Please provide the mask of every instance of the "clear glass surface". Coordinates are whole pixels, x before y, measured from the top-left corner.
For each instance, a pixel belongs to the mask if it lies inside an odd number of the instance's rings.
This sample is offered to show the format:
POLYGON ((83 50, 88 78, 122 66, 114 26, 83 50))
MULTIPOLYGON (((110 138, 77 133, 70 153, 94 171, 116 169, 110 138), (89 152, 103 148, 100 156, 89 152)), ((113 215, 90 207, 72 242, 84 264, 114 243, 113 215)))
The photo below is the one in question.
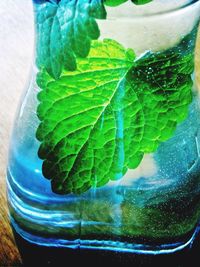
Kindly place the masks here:
POLYGON ((35 58, 29 85, 22 99, 13 129, 7 175, 8 199, 12 224, 15 230, 24 238, 34 243, 46 246, 50 246, 108 250, 121 252, 160 253, 174 252, 190 244, 195 235, 200 215, 200 115, 199 92, 195 83, 194 56, 200 9, 200 1, 166 1, 156 0, 143 5, 135 5, 130 1, 117 6, 106 6, 117 1, 64 1, 35 1, 34 4, 36 36, 35 58))

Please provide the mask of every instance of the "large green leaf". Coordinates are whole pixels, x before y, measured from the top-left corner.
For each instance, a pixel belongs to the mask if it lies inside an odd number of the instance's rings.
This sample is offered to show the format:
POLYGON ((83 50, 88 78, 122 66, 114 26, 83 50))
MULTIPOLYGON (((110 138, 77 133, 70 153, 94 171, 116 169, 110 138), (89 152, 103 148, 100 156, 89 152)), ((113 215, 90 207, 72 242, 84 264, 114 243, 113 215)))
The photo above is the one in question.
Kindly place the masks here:
POLYGON ((73 72, 64 71, 58 80, 54 80, 46 71, 42 71, 38 77, 38 84, 42 90, 38 96, 40 103, 38 110, 38 116, 41 122, 37 132, 37 138, 42 143, 39 150, 39 156, 43 161, 43 173, 45 177, 51 179, 53 191, 60 194, 75 193, 82 193, 93 187, 103 186, 110 180, 115 180, 121 178, 127 170, 136 168, 142 160, 144 153, 154 152, 160 143, 170 138, 173 134, 178 123, 186 118, 188 111, 188 106, 191 101, 191 93, 192 83, 191 74, 193 70, 193 42, 187 37, 176 47, 160 53, 148 53, 133 63, 134 55, 132 50, 126 50, 113 40, 104 40, 103 42, 93 41, 88 58, 77 60, 77 70, 73 72), (185 47, 185 53, 181 50, 185 47))
MULTIPOLYGON (((85 191, 95 184, 98 186, 105 183, 110 179, 107 173, 113 176, 112 179, 121 177, 125 170, 121 153, 122 147, 122 136, 120 122, 121 108, 126 108, 127 120, 126 120, 128 132, 140 131, 140 125, 136 123, 138 110, 132 105, 136 98, 129 99, 128 94, 130 87, 123 86, 125 82, 124 77, 133 64, 134 58, 134 54, 132 50, 126 50, 116 42, 111 40, 104 40, 104 42, 93 41, 89 57, 77 60, 77 70, 73 72, 63 72, 61 77, 56 81, 44 71, 40 75, 38 79, 38 84, 43 90, 39 93, 38 97, 41 102, 38 108, 38 117, 42 122, 39 127, 37 133, 37 137, 42 143, 39 152, 40 158, 44 159, 43 172, 45 177, 52 179, 53 190, 58 193, 81 192, 85 191), (127 94, 125 98, 121 98, 123 94, 127 94)), ((133 142, 132 138, 127 137, 127 144, 133 142)), ((135 165, 139 164, 140 159, 135 158, 135 165)))
POLYGON ((94 18, 102 19, 106 17, 106 12, 102 0, 61 0, 58 2, 46 2, 42 4, 38 4, 35 11, 36 15, 37 31, 37 64, 39 68, 45 67, 47 71, 52 77, 57 78, 59 77, 64 67, 69 70, 76 70, 76 56, 85 57, 88 55, 90 48, 91 40, 99 39, 98 38, 100 34, 98 26, 94 18))

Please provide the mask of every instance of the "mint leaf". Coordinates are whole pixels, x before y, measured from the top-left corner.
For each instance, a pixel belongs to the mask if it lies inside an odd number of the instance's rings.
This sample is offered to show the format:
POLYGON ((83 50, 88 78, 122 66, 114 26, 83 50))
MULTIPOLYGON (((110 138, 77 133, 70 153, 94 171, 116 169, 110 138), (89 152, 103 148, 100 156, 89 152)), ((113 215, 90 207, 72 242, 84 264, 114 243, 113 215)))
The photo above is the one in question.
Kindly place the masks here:
POLYGON ((37 30, 38 34, 37 39, 37 64, 39 68, 44 67, 51 76, 58 79, 64 67, 69 70, 76 70, 76 56, 82 57, 86 57, 90 51, 91 40, 99 39, 98 38, 100 34, 98 26, 94 18, 102 19, 106 17, 106 12, 103 5, 102 0, 62 0, 58 2, 48 2, 36 5, 36 14, 37 30))
POLYGON ((134 4, 139 5, 143 5, 153 1, 154 0, 131 0, 134 4))
MULTIPOLYGON (((127 2, 129 0, 104 0, 105 5, 109 6, 113 6, 114 7, 122 4, 123 3, 127 2)), ((154 1, 152 0, 131 0, 134 4, 139 5, 147 4, 148 3, 154 1)))
POLYGON ((129 0, 104 0, 105 5, 113 7, 120 5, 123 3, 127 2, 129 0))
MULTIPOLYGON (((89 56, 86 58, 81 58, 77 59, 77 70, 72 72, 68 71, 64 71, 58 80, 54 80, 45 70, 38 75, 38 84, 42 90, 37 97, 41 103, 38 108, 38 117, 42 121, 37 131, 37 137, 42 143, 39 150, 39 157, 44 160, 43 167, 43 173, 45 177, 52 179, 52 183, 53 191, 57 193, 80 193, 85 191, 94 185, 99 186, 107 183, 110 178, 108 174, 112 175, 112 179, 120 178, 125 169, 120 154, 123 147, 120 127, 121 105, 127 110, 126 130, 131 136, 134 130, 139 132, 139 127, 136 122, 137 118, 137 109, 132 104, 135 99, 133 98, 129 100, 128 93, 130 86, 125 87, 127 91, 126 97, 122 99, 124 92, 124 77, 132 65, 135 57, 132 50, 126 50, 116 42, 111 40, 105 40, 102 42, 93 41, 89 56)), ((131 138, 127 137, 127 144, 131 144, 131 138)), ((136 166, 141 159, 135 158, 136 166)))
POLYGON ((38 76, 38 84, 42 90, 38 96, 40 103, 38 110, 38 116, 41 122, 37 131, 37 137, 41 144, 38 155, 43 161, 43 174, 46 178, 51 179, 53 192, 60 194, 74 193, 80 194, 92 187, 104 186, 110 180, 120 179, 129 169, 135 169, 140 163, 145 153, 151 153, 155 151, 161 142, 168 140, 173 135, 177 125, 187 117, 189 105, 192 99, 192 82, 191 75, 193 71, 194 61, 193 49, 194 43, 191 36, 183 39, 177 47, 158 53, 149 52, 133 63, 134 53, 131 49, 126 50, 117 42, 110 40, 104 40, 103 42, 93 41, 88 58, 77 58, 77 70, 73 72, 64 71, 59 79, 55 80, 44 70, 38 76))
MULTIPOLYGON (((36 1, 35 9, 37 29, 37 54, 36 63, 39 69, 44 67, 51 76, 55 79, 59 78, 63 68, 70 70, 75 70, 77 66, 76 61, 76 56, 81 57, 86 57, 88 54, 90 49, 91 41, 99 38, 100 32, 97 23, 95 19, 106 19, 106 11, 104 5, 115 6, 120 5, 128 0, 70 0, 52 0, 50 1, 36 1)), ((141 4, 149 2, 149 0, 133 1, 136 4, 141 4)))
POLYGON ((145 123, 144 126, 144 134, 140 144, 141 146, 140 150, 144 153, 150 153, 156 150, 161 142, 168 140, 173 134, 177 124, 183 121, 188 116, 188 106, 192 100, 192 90, 193 82, 191 76, 194 70, 194 57, 195 43, 197 31, 197 27, 195 27, 193 31, 184 38, 182 40, 177 46, 162 52, 153 53, 149 52, 135 62, 136 64, 128 74, 127 78, 131 83, 132 86, 137 93, 138 98, 143 105, 143 111, 145 123))

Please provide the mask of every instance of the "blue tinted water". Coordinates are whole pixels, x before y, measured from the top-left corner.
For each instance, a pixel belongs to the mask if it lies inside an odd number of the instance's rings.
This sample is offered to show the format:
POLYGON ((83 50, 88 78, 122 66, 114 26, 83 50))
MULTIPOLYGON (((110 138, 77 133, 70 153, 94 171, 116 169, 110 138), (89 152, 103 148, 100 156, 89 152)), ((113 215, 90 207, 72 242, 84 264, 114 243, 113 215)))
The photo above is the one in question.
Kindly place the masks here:
MULTIPOLYGON (((167 253, 184 247, 191 243, 196 233, 191 233, 180 240, 176 239, 172 242, 168 241, 162 246, 154 246, 153 250, 151 245, 140 245, 139 241, 135 243, 121 236, 126 233, 127 221, 126 217, 128 216, 128 231, 139 232, 141 227, 148 227, 148 218, 137 217, 137 213, 142 209, 146 207, 157 207, 154 205, 159 205, 182 198, 181 205, 184 206, 184 201, 188 199, 188 203, 200 195, 200 178, 198 174, 200 170, 199 150, 200 144, 200 129, 199 118, 200 114, 198 100, 195 99, 190 107, 190 114, 187 120, 178 126, 175 136, 168 141, 160 145, 159 150, 152 156, 157 165, 157 172, 152 176, 148 178, 143 176, 132 179, 129 185, 123 184, 123 179, 98 189, 94 188, 81 195, 58 195, 52 192, 50 181, 43 177, 41 169, 42 162, 37 155, 39 144, 35 139, 31 141, 28 134, 26 142, 16 142, 16 136, 14 134, 8 169, 8 192, 12 223, 16 231, 26 239, 36 243, 45 245, 90 248, 111 250, 116 251, 147 253, 167 253), (135 213, 124 214, 124 209, 129 209, 130 202, 135 209, 135 213)), ((178 210, 173 216, 181 217, 178 210)), ((181 223, 187 224, 189 222, 182 219, 181 223)), ((29 133, 34 129, 29 128, 29 133)), ((185 209, 189 209, 186 205, 185 209)))

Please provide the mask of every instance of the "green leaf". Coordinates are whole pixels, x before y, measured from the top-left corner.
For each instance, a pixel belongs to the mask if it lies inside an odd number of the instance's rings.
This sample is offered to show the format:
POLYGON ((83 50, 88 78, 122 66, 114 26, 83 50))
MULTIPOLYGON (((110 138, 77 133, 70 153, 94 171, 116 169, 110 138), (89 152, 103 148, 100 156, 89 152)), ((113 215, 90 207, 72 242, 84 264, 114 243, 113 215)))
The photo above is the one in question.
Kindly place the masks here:
MULTIPOLYGON (((128 1, 129 0, 104 0, 105 5, 114 7, 122 4, 128 1)), ((147 4, 148 3, 154 1, 152 0, 131 0, 134 4, 139 5, 147 4)))
MULTIPOLYGON (((104 5, 116 6, 128 1, 126 0, 70 0, 61 0, 59 1, 41 2, 35 5, 35 9, 37 28, 37 56, 36 63, 39 69, 44 67, 51 76, 56 79, 59 78, 63 68, 70 70, 75 70, 77 66, 76 61, 76 57, 86 57, 88 54, 90 49, 91 41, 99 38, 100 32, 97 23, 95 19, 106 19, 106 11, 104 5)), ((134 3, 139 4, 145 3, 150 0, 145 0, 141 1, 134 1, 134 3)))
POLYGON ((98 26, 94 18, 103 19, 106 17, 106 12, 102 2, 102 0, 62 0, 57 3, 47 2, 36 6, 37 35, 37 64, 39 68, 44 67, 51 76, 57 79, 61 74, 63 67, 69 70, 76 70, 76 56, 82 57, 86 57, 90 51, 91 40, 99 39, 98 38, 100 34, 98 26))
MULTIPOLYGON (((110 178, 105 171, 110 167, 111 171, 109 171, 112 179, 120 178, 125 169, 122 162, 118 156, 122 148, 122 140, 120 126, 120 118, 121 102, 124 101, 124 105, 127 105, 127 116, 129 116, 129 112, 136 115, 127 119, 127 132, 137 130, 140 126, 136 124, 137 116, 137 108, 131 105, 135 99, 126 99, 120 99, 121 91, 124 91, 124 77, 132 65, 135 57, 132 50, 126 50, 116 42, 111 40, 104 40, 104 42, 93 41, 89 56, 86 58, 81 58, 77 59, 77 70, 73 72, 68 71, 64 71, 59 79, 55 80, 44 71, 38 77, 38 83, 42 90, 37 97, 41 103, 38 108, 38 117, 42 121, 37 131, 37 137, 42 143, 39 152, 39 157, 44 160, 43 169, 43 173, 45 177, 52 179, 53 191, 59 193, 68 193, 73 192, 80 193, 85 191, 93 185, 99 186, 107 183, 110 178), (134 125, 130 127, 131 120, 134 125)), ((129 137, 127 142, 131 143, 132 141, 129 137)), ((125 89, 130 91, 130 86, 125 89)))
POLYGON ((38 96, 40 103, 38 110, 38 116, 41 122, 37 131, 37 137, 41 144, 39 151, 39 156, 43 161, 43 174, 46 178, 51 179, 53 192, 61 194, 73 193, 80 194, 92 187, 104 186, 109 180, 115 180, 120 178, 130 169, 136 168, 140 163, 144 154, 154 152, 161 142, 168 140, 173 135, 177 125, 187 117, 189 105, 192 99, 192 82, 191 75, 193 71, 193 44, 191 36, 186 38, 176 47, 160 53, 153 53, 149 52, 133 64, 134 54, 132 50, 126 50, 117 42, 110 40, 104 40, 103 42, 93 41, 88 58, 77 58, 77 70, 73 72, 64 71, 59 79, 55 81, 45 70, 38 77, 38 84, 42 90, 38 96))
POLYGON ((105 5, 113 7, 120 5, 123 3, 127 2, 129 0, 104 0, 105 5))
POLYGON ((139 5, 143 5, 153 1, 154 0, 131 0, 134 4, 139 5))
POLYGON ((188 111, 188 106, 192 100, 192 90, 193 82, 191 76, 194 70, 194 57, 195 43, 197 31, 197 27, 195 27, 193 31, 184 38, 182 40, 178 45, 163 52, 151 53, 153 52, 148 52, 141 58, 136 61, 136 65, 129 73, 129 80, 133 87, 140 88, 137 92, 138 97, 143 105, 143 109, 145 121, 144 128, 144 135, 141 142, 141 151, 145 153, 150 153, 156 150, 161 142, 168 140, 173 134, 177 124, 183 121, 187 117, 188 111))

